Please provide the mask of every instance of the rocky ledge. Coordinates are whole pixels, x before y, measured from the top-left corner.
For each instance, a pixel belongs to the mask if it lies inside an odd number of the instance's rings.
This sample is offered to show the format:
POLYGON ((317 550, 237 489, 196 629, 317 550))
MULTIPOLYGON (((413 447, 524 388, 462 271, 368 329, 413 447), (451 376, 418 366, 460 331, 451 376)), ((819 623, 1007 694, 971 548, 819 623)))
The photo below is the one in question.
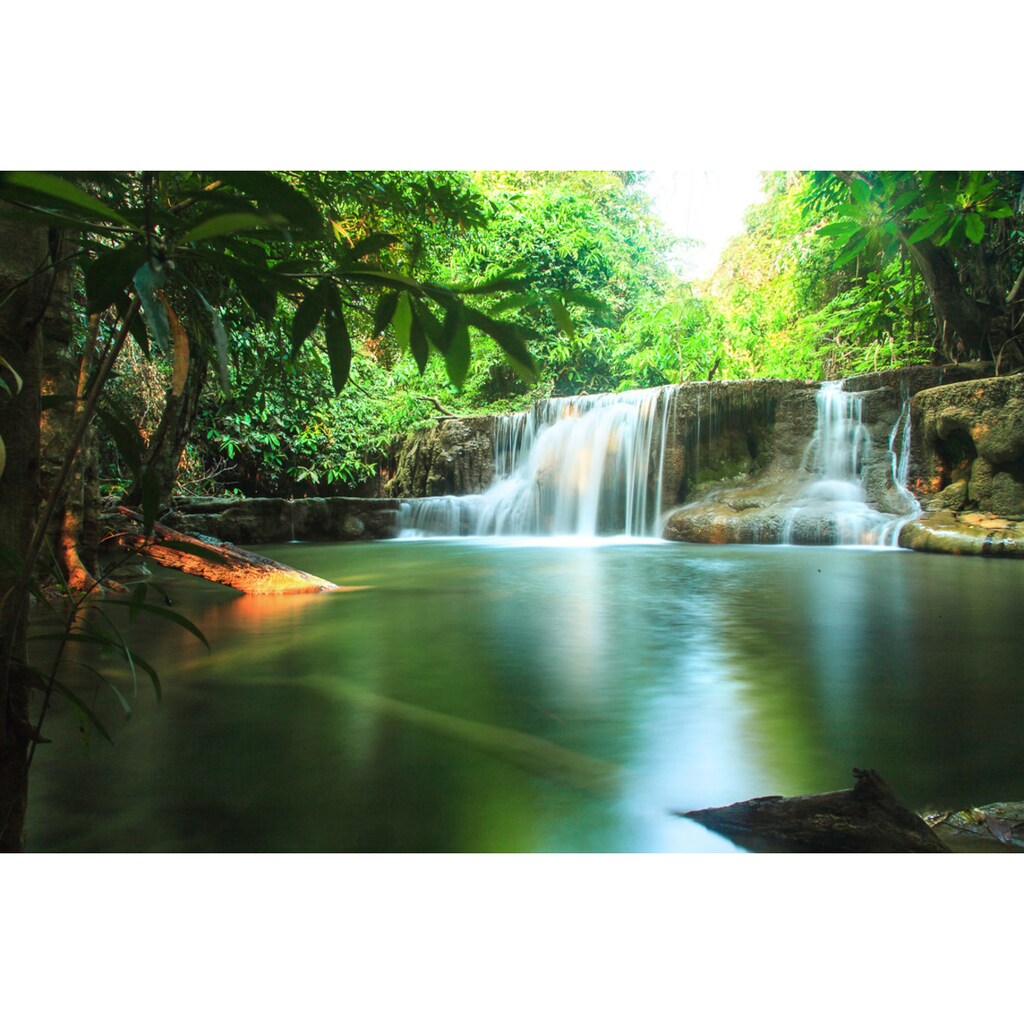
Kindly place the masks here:
POLYGON ((161 519, 164 524, 183 533, 209 536, 241 546, 296 541, 323 541, 330 542, 385 539, 397 536, 399 501, 393 499, 315 498, 290 500, 274 498, 237 499, 200 498, 176 501, 170 514, 161 519))
POLYGON ((900 534, 899 542, 901 547, 924 552, 1019 558, 1024 557, 1024 522, 994 516, 983 513, 960 513, 949 510, 928 513, 904 526, 900 534))

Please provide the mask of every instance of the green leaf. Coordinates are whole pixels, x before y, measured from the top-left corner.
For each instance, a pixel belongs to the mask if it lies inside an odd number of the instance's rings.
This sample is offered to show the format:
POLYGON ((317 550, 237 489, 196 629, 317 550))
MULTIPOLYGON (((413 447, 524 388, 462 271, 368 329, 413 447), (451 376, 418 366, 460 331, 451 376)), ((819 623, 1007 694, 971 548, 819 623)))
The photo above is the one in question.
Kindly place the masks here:
POLYGON ((509 291, 522 291, 531 287, 531 281, 522 275, 521 271, 511 270, 505 270, 499 274, 478 284, 452 286, 452 291, 461 294, 484 294, 509 291))
POLYGON ((128 218, 77 186, 53 174, 42 172, 14 171, 0 174, 0 185, 9 185, 28 190, 94 216, 98 216, 105 220, 129 226, 134 226, 128 218))
POLYGON ((868 242, 868 238, 864 237, 850 248, 845 250, 833 263, 833 267, 837 269, 842 266, 852 261, 866 246, 868 242))
POLYGON ((352 358, 351 341, 345 318, 338 308, 330 313, 325 322, 324 332, 331 373, 332 385, 336 395, 340 393, 348 380, 352 358))
POLYGON ((892 209, 896 212, 900 212, 918 198, 917 190, 912 190, 895 197, 891 203, 892 209))
POLYGON ((571 339, 575 337, 575 326, 571 317, 565 307, 557 296, 553 295, 546 295, 545 300, 554 317, 559 329, 571 339))
POLYGON ((468 324, 494 339, 509 357, 514 369, 529 383, 535 383, 537 379, 537 371, 533 360, 525 344, 525 338, 533 333, 513 325, 494 320, 479 311, 465 306, 465 316, 468 324))
POLYGON ((357 242, 345 255, 345 262, 353 262, 363 257, 380 251, 400 241, 397 235, 382 233, 372 233, 357 242))
POLYGON ((335 273, 348 280, 365 281, 370 284, 382 287, 389 285, 397 289, 410 291, 414 293, 428 292, 430 287, 424 285, 412 278, 404 275, 361 266, 335 268, 335 273))
POLYGON ((950 214, 947 208, 942 207, 935 210, 926 222, 919 227, 908 239, 908 244, 913 245, 930 238, 944 225, 949 221, 950 214))
POLYGON ((969 212, 966 217, 966 235, 969 240, 976 244, 981 242, 985 231, 985 226, 981 217, 976 212, 969 212))
POLYGON ((297 308, 293 318, 292 327, 292 340, 291 359, 295 358, 304 342, 315 328, 326 308, 327 296, 327 291, 330 287, 329 281, 321 281, 312 291, 307 293, 297 308))
POLYGON ((398 293, 389 291, 381 294, 374 313, 373 330, 372 336, 376 338, 381 336, 391 322, 396 310, 398 299, 398 293))
POLYGON ((429 348, 427 336, 418 307, 413 304, 411 319, 409 339, 409 346, 418 367, 421 376, 424 372, 429 358, 429 348))
MULTIPOLYGON (((23 379, 11 364, 4 358, 0 356, 0 368, 6 368, 14 379, 15 385, 15 394, 20 393, 23 387, 23 379)), ((9 387, 3 382, 6 390, 10 393, 9 387)))
MULTIPOLYGON (((74 230, 90 232, 97 230, 95 224, 50 210, 42 210, 28 209, 2 203, 0 207, 0 219, 42 224, 51 227, 65 227, 74 230)), ((5 195, 11 201, 33 202, 32 194, 19 189, 5 190, 0 183, 0 199, 5 195)))
POLYGON ((138 270, 133 279, 136 292, 140 299, 147 326, 160 347, 167 351, 171 344, 170 329, 167 314, 162 303, 156 295, 156 291, 164 285, 166 275, 163 268, 154 268, 148 260, 138 270))
POLYGON ((608 303, 584 290, 580 289, 568 289, 562 292, 562 297, 564 301, 580 306, 598 314, 607 317, 612 316, 612 310, 608 303))
POLYGON ((396 337, 401 350, 406 351, 410 344, 411 317, 410 300, 407 292, 403 292, 398 299, 392 322, 396 337))
MULTIPOLYGON (((149 342, 143 317, 136 314, 132 318, 129 327, 129 332, 142 352, 149 358, 151 356, 149 342)), ((125 294, 119 296, 115 301, 115 305, 122 323, 127 315, 130 304, 129 297, 125 294)))
POLYGON ((211 326, 215 344, 219 377, 223 393, 229 398, 231 397, 230 375, 228 353, 228 336, 222 320, 219 314, 200 291, 196 289, 198 295, 211 318, 211 326))
MULTIPOLYGON (((188 618, 162 605, 150 604, 140 606, 139 611, 172 621, 199 639, 209 651, 210 644, 201 630, 188 618)), ((107 598, 104 603, 107 606, 119 606, 130 607, 130 600, 107 598)), ((146 669, 146 663, 133 653, 136 662, 146 669)))
POLYGON ((144 451, 144 442, 135 424, 125 414, 122 408, 116 406, 104 395, 97 409, 97 415, 105 427, 117 450, 133 477, 138 475, 144 451))
POLYGON ((216 177, 227 182, 270 210, 284 217, 292 225, 318 235, 322 235, 325 227, 325 220, 305 195, 281 178, 269 172, 255 171, 225 171, 216 173, 216 177))
POLYGON ((235 265, 230 272, 242 296, 257 315, 265 321, 273 321, 277 315, 277 290, 268 280, 266 276, 253 269, 233 261, 235 265))
POLYGON ((256 228, 275 228, 283 226, 287 221, 275 214, 267 215, 256 213, 237 212, 218 214, 191 227, 181 238, 181 242, 193 242, 229 234, 235 234, 256 228))
POLYGON ((834 236, 849 237, 859 229, 860 225, 854 221, 848 220, 828 224, 817 230, 816 234, 820 236, 834 236))
POLYGON ((1013 216, 1014 211, 1008 204, 1002 202, 993 206, 987 207, 982 211, 987 218, 1003 218, 1013 216))
POLYGON ((443 330, 446 335, 451 330, 447 349, 444 353, 447 373, 452 385, 461 390, 470 364, 471 354, 469 331, 461 311, 457 309, 446 314, 443 330), (449 320, 454 321, 449 328, 449 320))
POLYGON ((851 183, 851 189, 854 199, 857 204, 864 205, 870 201, 871 195, 871 187, 867 182, 860 178, 854 178, 851 183))
POLYGON ((87 296, 87 314, 101 313, 114 304, 120 296, 133 286, 133 279, 147 261, 147 252, 144 246, 134 244, 123 248, 104 251, 98 258, 89 262, 85 270, 84 277, 87 296))
MULTIPOLYGON (((108 731, 92 709, 87 706, 73 691, 57 680, 53 680, 51 685, 54 692, 59 694, 73 706, 78 713, 94 727, 104 739, 113 746, 114 742, 108 731)), ((45 682, 32 680, 29 685, 37 689, 45 691, 49 687, 45 682)))

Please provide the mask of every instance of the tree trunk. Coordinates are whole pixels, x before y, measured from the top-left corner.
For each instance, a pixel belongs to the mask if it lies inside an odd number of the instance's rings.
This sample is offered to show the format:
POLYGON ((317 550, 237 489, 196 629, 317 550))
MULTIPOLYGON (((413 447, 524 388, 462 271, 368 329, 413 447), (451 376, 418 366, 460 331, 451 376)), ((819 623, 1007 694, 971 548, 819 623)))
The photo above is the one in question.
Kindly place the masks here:
POLYGON ((290 594, 362 588, 342 588, 333 583, 225 542, 214 544, 183 534, 160 524, 155 524, 151 537, 144 536, 140 528, 141 516, 122 506, 119 510, 126 520, 126 531, 117 536, 121 548, 150 557, 161 565, 231 587, 248 594, 290 594))
POLYGON ((698 822, 745 848, 757 852, 888 853, 913 852, 951 852, 920 817, 903 805, 880 776, 872 770, 853 769, 857 781, 852 790, 787 798, 779 796, 762 797, 723 807, 687 812, 682 815, 698 822))
MULTIPOLYGON (((27 796, 27 772, 29 681, 25 660, 25 643, 28 613, 28 593, 20 584, 22 574, 15 561, 29 549, 39 504, 39 443, 42 324, 47 305, 50 282, 46 273, 35 275, 49 260, 47 229, 26 223, 0 221, 0 295, 6 301, 0 301, 0 357, 16 371, 23 382, 20 393, 10 396, 0 391, 0 435, 7 456, 0 478, 0 544, 15 564, 0 556, 0 852, 22 850, 27 796)), ((9 370, 0 364, 0 374, 13 392, 17 386, 9 370)))
POLYGON ((987 358, 991 353, 989 329, 992 312, 988 307, 984 307, 965 289, 951 255, 947 249, 939 247, 926 240, 911 245, 901 231, 901 237, 920 271, 928 291, 936 322, 943 336, 939 343, 940 354, 944 361, 957 361, 967 358, 987 358))
POLYGON ((190 437, 208 367, 208 359, 201 353, 193 352, 189 361, 187 377, 181 395, 175 395, 172 387, 167 391, 165 408, 159 424, 151 439, 143 460, 142 471, 123 498, 126 505, 139 506, 142 500, 142 475, 149 471, 158 486, 162 501, 173 493, 183 452, 190 437))

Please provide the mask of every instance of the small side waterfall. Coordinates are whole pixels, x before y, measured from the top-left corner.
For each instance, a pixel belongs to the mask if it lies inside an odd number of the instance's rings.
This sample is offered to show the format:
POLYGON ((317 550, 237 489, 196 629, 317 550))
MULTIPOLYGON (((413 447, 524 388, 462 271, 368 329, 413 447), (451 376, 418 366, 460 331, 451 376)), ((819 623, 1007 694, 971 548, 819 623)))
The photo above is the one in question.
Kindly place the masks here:
POLYGON ((902 506, 902 514, 881 512, 867 503, 866 476, 872 436, 863 422, 863 395, 844 391, 842 380, 823 383, 816 397, 817 411, 816 429, 804 455, 802 468, 816 475, 788 510, 783 520, 782 543, 821 543, 896 547, 901 526, 920 512, 919 506, 907 486, 910 432, 909 396, 905 395, 899 416, 888 438, 890 479, 886 484, 894 494, 893 505, 902 506))
POLYGON ((400 519, 403 535, 539 535, 589 537, 604 535, 657 536, 666 433, 673 389, 668 387, 621 393, 551 399, 537 403, 526 412, 498 417, 494 432, 495 480, 486 493, 476 496, 423 498, 403 503, 400 519))

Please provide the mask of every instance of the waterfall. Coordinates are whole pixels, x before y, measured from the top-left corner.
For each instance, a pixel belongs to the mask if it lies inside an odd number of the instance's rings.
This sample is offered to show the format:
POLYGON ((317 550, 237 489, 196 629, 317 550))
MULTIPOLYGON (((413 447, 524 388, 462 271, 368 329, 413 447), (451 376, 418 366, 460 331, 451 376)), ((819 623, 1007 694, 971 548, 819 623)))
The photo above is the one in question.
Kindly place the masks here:
POLYGON ((482 495, 414 499, 403 504, 399 520, 405 536, 474 534, 493 535, 540 535, 590 537, 602 535, 658 536, 666 435, 673 389, 667 387, 622 393, 550 399, 535 404, 528 411, 497 417, 494 432, 494 483, 482 495))
POLYGON ((844 391, 842 381, 829 381, 822 384, 816 397, 816 428, 804 454, 802 469, 815 475, 783 517, 781 543, 823 543, 896 547, 901 526, 919 513, 919 506, 907 486, 910 440, 909 394, 904 393, 901 411, 888 437, 889 471, 888 489, 893 492, 892 504, 903 509, 901 514, 881 512, 867 503, 866 477, 872 437, 863 421, 863 395, 844 391))

